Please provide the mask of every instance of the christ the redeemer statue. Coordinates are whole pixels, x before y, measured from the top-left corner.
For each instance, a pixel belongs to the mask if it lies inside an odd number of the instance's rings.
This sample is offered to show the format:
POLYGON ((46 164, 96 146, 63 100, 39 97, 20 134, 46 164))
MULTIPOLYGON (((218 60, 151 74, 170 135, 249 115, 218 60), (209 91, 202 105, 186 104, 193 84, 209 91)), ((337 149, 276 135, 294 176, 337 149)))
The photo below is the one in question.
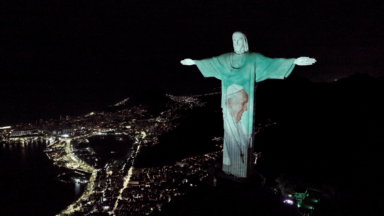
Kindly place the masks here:
POLYGON ((258 53, 249 52, 248 44, 246 36, 240 32, 235 32, 232 37, 233 41, 234 52, 223 54, 217 57, 200 60, 185 59, 180 62, 184 65, 196 65, 204 77, 214 77, 222 81, 222 99, 221 106, 223 110, 224 128, 223 170, 227 174, 231 174, 240 178, 248 178, 253 168, 254 138, 255 132, 253 123, 254 119, 254 97, 255 81, 256 83, 269 79, 283 79, 289 76, 295 65, 312 65, 317 61, 312 58, 304 57, 288 59, 280 58, 272 59, 264 56, 258 53))

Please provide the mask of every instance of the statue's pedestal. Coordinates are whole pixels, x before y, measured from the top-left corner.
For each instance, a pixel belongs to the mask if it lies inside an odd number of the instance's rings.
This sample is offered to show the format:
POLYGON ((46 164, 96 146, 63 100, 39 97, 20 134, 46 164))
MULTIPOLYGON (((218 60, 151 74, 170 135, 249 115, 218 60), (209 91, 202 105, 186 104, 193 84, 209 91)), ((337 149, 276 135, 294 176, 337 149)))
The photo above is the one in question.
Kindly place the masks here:
POLYGON ((222 179, 226 179, 240 183, 245 183, 249 182, 247 178, 243 178, 237 177, 233 175, 229 175, 223 172, 225 171, 221 170, 223 169, 217 168, 215 170, 215 176, 220 179, 220 178, 222 179))

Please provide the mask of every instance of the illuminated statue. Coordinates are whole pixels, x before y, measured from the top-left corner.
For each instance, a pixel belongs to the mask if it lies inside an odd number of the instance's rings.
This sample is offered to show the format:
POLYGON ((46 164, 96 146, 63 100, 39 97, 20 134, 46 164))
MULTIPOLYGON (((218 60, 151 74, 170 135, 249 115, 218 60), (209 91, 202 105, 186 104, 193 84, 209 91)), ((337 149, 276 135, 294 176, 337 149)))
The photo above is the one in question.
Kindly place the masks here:
POLYGON ((249 176, 253 168, 254 144, 253 142, 255 133, 253 124, 254 116, 254 96, 255 82, 257 83, 267 79, 284 79, 291 73, 295 65, 311 65, 317 61, 312 58, 304 57, 288 59, 278 58, 274 59, 268 58, 258 53, 249 52, 248 44, 246 36, 240 32, 236 32, 232 34, 234 52, 223 54, 217 57, 201 60, 183 59, 180 64, 187 65, 196 65, 204 77, 214 77, 222 81, 222 99, 221 106, 223 110, 224 130, 223 169, 224 172, 241 178, 245 178, 249 176))

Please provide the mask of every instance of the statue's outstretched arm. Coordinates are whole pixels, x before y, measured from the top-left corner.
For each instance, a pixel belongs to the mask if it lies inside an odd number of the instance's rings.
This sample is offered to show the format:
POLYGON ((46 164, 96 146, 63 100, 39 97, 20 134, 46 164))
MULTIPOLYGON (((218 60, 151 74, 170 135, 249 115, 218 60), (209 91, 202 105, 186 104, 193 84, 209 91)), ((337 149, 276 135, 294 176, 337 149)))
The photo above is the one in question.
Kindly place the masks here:
POLYGON ((195 65, 195 64, 194 60, 188 58, 181 61, 182 66, 183 65, 195 65))
POLYGON ((294 63, 297 65, 303 66, 310 65, 314 64, 316 61, 314 58, 304 57, 300 57, 296 59, 295 59, 294 63))

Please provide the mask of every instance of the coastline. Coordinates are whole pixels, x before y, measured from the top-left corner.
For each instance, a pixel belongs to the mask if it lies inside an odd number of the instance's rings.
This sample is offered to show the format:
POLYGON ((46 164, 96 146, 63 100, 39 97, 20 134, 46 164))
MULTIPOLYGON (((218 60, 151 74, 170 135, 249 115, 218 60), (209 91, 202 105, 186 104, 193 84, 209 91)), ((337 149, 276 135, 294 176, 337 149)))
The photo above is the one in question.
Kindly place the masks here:
MULTIPOLYGON (((61 160, 65 159, 68 160, 63 167, 70 169, 74 171, 79 171, 91 173, 91 175, 85 188, 81 196, 74 202, 68 206, 55 216, 61 216, 68 215, 72 213, 77 211, 81 211, 83 207, 83 203, 86 202, 90 203, 90 195, 100 193, 95 191, 95 181, 97 176, 100 169, 96 169, 96 168, 88 164, 80 159, 73 150, 73 148, 71 145, 71 141, 80 137, 73 137, 65 140, 66 144, 65 145, 64 150, 66 154, 61 160)), ((123 187, 120 189, 120 193, 127 187, 129 180, 130 176, 132 173, 133 167, 131 166, 126 176, 124 176, 125 180, 123 187)), ((81 136, 81 138, 87 138, 94 135, 93 133, 86 136, 81 136)), ((113 210, 109 213, 112 214, 116 207, 118 199, 117 199, 113 210)), ((54 147, 56 143, 54 143, 46 147, 54 147)), ((139 148, 139 145, 138 144, 135 153, 136 155, 139 148)), ((52 158, 47 153, 48 158, 52 158)), ((57 144, 61 142, 57 142, 57 144)), ((121 193, 119 196, 121 197, 121 193)))
MULTIPOLYGON (((180 119, 187 110, 191 110, 195 107, 201 107, 205 105, 198 98, 190 97, 177 97, 167 96, 173 101, 165 100, 164 107, 160 107, 163 111, 153 117, 146 106, 135 106, 127 110, 114 109, 113 112, 92 112, 84 116, 60 118, 60 121, 56 120, 42 121, 38 122, 34 125, 17 125, 9 130, 2 130, 12 145, 16 143, 27 144, 35 139, 50 141, 43 153, 54 165, 75 171, 64 177, 70 181, 87 183, 81 196, 57 214, 58 216, 74 213, 90 214, 94 212, 103 212, 112 215, 118 215, 125 211, 127 205, 137 211, 148 214, 161 209, 161 205, 165 202, 170 202, 174 194, 165 191, 166 185, 181 181, 186 178, 187 172, 178 177, 179 164, 173 167, 162 166, 161 169, 166 170, 166 178, 153 176, 150 183, 137 174, 149 171, 141 168, 135 169, 136 159, 141 147, 152 148, 159 143, 158 137, 176 128, 180 123, 180 119), (111 159, 104 165, 92 147, 88 145, 90 136, 98 135, 97 139, 106 139, 113 138, 119 142, 123 139, 118 134, 131 135, 134 141, 129 158, 111 159), (131 183, 131 176, 140 177, 140 187, 146 193, 145 197, 129 198, 128 194, 133 185, 138 186, 138 181, 131 183), (134 207, 134 202, 140 202, 144 199, 149 199, 153 204, 151 208, 145 207, 134 207), (71 125, 72 129, 67 129, 60 127, 63 123, 71 125), (89 173, 89 178, 85 179, 81 172, 89 173), (102 123, 107 121, 111 123, 104 128, 102 123), (153 185, 154 178, 158 178, 155 185, 153 185), (158 193, 148 195, 159 189, 158 193)), ((206 178, 206 168, 193 166, 188 168, 190 173, 197 173, 199 182, 206 178)), ((178 185, 172 185, 173 191, 177 189, 178 185)), ((115 155, 115 151, 109 150, 111 155, 115 155)), ((181 195, 186 193, 175 193, 181 195)), ((160 111, 156 110, 153 114, 160 111)))

